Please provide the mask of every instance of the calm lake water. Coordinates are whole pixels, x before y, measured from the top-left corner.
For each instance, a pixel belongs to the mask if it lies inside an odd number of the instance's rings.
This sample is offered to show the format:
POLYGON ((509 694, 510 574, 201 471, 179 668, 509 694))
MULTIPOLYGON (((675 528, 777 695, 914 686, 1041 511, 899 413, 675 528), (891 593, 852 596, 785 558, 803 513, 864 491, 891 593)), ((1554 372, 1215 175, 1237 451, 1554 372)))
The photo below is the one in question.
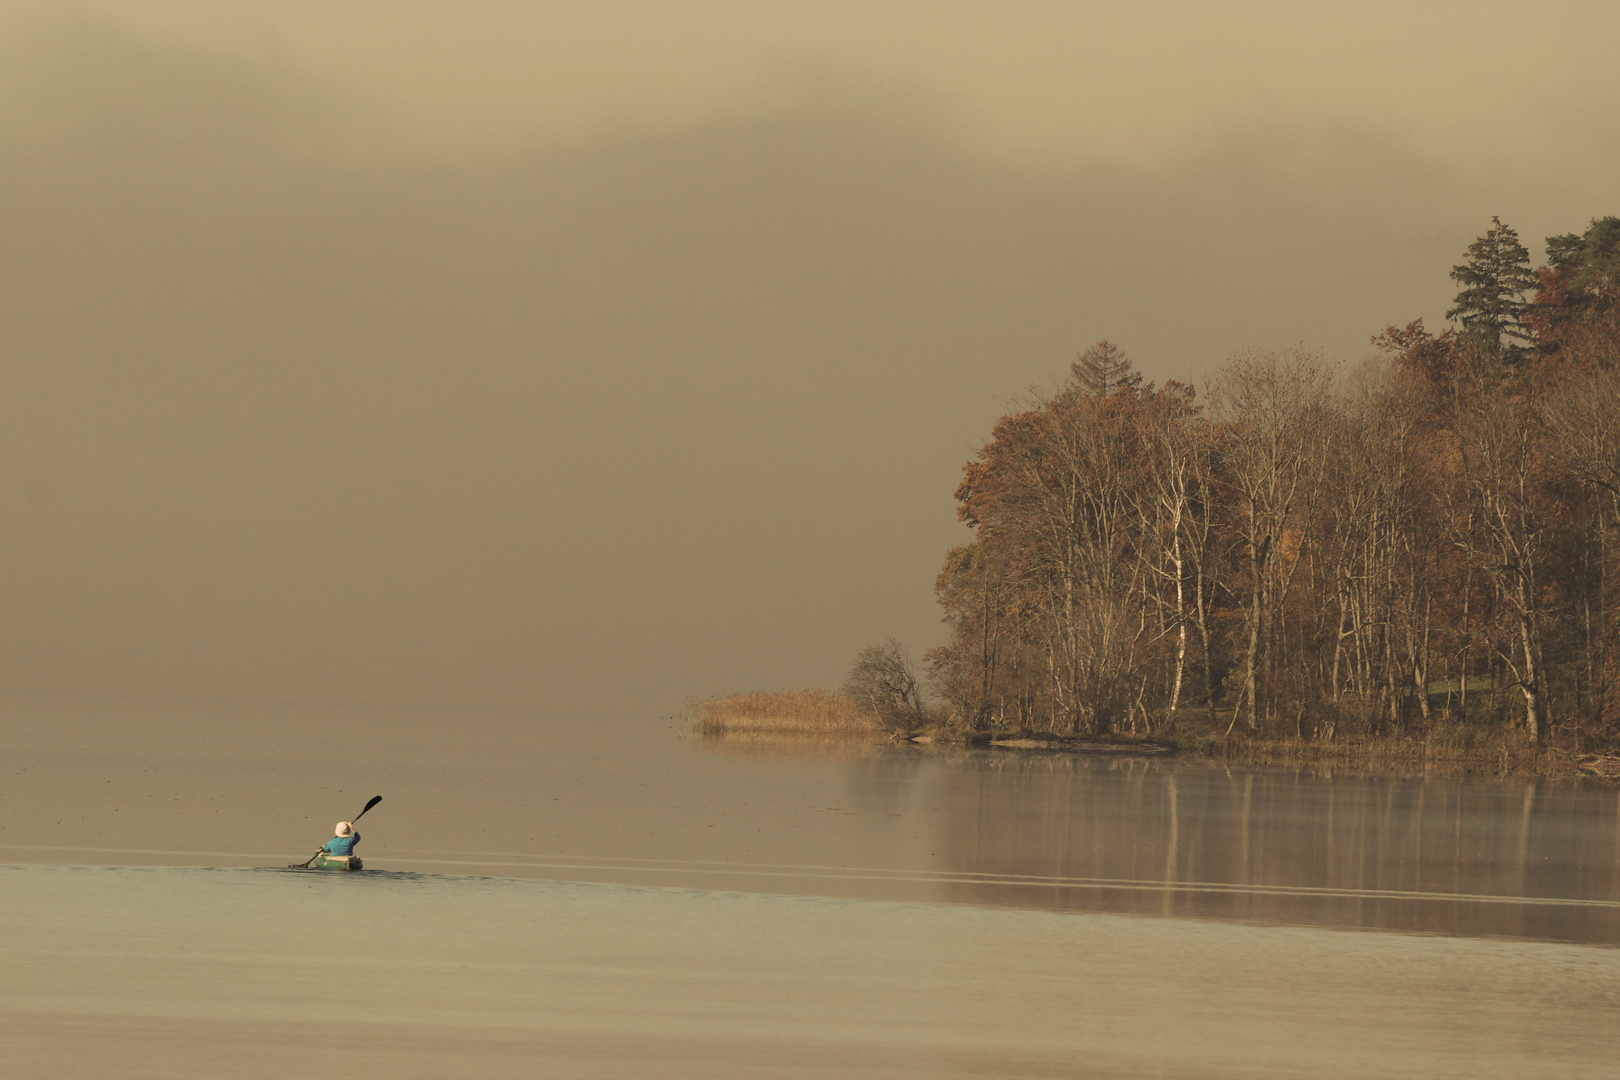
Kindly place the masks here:
POLYGON ((1113 1077, 1620 1076, 1620 793, 1612 786, 1471 778, 1396 779, 1002 752, 705 743, 681 737, 678 723, 16 699, 0 702, 0 1039, 8 1076, 882 1076, 1113 1077), (288 872, 374 793, 385 800, 360 823, 367 873, 288 872))

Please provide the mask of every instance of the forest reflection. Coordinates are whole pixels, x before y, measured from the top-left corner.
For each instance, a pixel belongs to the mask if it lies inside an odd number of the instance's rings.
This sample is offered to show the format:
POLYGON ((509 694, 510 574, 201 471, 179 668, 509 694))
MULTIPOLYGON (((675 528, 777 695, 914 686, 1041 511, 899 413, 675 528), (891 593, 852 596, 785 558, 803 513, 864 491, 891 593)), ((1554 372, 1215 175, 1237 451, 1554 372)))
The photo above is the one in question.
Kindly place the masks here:
POLYGON ((1620 944, 1620 792, 1596 785, 1471 777, 1405 778, 1334 775, 1290 770, 1231 770, 1209 765, 993 753, 963 753, 948 761, 873 759, 856 765, 857 785, 893 791, 894 769, 917 769, 942 831, 935 853, 948 900, 1000 905, 1470 935, 1505 936, 1620 944))

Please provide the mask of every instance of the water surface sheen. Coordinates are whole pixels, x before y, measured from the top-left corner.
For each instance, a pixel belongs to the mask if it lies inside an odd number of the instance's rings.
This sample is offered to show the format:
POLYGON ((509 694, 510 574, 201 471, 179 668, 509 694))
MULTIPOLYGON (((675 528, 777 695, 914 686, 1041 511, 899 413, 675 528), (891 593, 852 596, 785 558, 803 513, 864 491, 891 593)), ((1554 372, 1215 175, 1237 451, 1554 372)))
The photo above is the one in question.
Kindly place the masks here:
POLYGON ((386 798, 362 824, 361 855, 376 869, 1231 919, 1620 945, 1620 792, 1612 785, 1473 777, 1397 778, 1219 767, 1203 761, 1116 760, 998 751, 949 752, 912 747, 813 747, 683 738, 675 721, 557 719, 12 699, 0 703, 8 759, 0 780, 0 863, 268 866, 302 859, 374 792, 386 798))
POLYGON ((1620 795, 1609 785, 1471 777, 1403 779, 1022 753, 693 741, 675 723, 11 699, 0 703, 0 864, 0 1032, 9 1076, 379 1076, 741 1076, 1620 1076, 1608 1045, 1620 1007, 1620 795), (385 800, 361 825, 365 873, 287 872, 376 792, 385 800))
POLYGON ((318 875, 280 871, 21 867, 0 869, 0 909, 28 932, 0 936, 0 1030, 9 1076, 608 1077, 898 1077, 1613 1076, 1613 1020, 1620 1008, 1620 951, 1548 943, 1340 932, 1231 923, 379 872, 318 875))

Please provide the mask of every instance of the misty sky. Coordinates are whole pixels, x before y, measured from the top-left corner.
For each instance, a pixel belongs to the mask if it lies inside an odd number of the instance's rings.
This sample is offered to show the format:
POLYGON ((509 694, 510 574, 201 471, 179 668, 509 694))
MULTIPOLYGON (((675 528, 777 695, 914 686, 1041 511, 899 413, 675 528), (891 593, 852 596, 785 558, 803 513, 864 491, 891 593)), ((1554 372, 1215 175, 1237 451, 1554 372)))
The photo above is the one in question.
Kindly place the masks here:
POLYGON ((1453 290, 1446 271, 1498 213, 1540 258, 1544 237, 1620 211, 1620 6, 1609 4, 1022 4, 430 4, 0 4, 0 689, 591 712, 672 711, 688 693, 837 683, 856 649, 893 632, 917 651, 942 639, 930 586, 946 548, 965 539, 950 497, 960 468, 1013 398, 1060 375, 1076 351, 1103 336, 1125 347, 1148 377, 1196 379, 1233 349, 1302 341, 1354 361, 1384 323, 1441 319, 1453 290))

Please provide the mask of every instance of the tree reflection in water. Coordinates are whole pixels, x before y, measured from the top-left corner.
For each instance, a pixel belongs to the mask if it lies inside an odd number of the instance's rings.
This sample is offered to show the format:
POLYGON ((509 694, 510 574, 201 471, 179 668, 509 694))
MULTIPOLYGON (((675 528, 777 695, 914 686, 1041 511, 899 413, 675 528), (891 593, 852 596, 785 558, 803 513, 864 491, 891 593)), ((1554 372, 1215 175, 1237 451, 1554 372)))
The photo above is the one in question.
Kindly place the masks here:
POLYGON ((895 770, 914 775, 922 796, 937 808, 942 837, 934 850, 946 899, 995 905, 1488 936, 1507 936, 1620 944, 1620 793, 1584 782, 1459 777, 1399 778, 1279 769, 1225 769, 1218 765, 987 752, 927 755, 900 752, 875 755, 852 765, 853 783, 875 803, 895 798, 895 770))

